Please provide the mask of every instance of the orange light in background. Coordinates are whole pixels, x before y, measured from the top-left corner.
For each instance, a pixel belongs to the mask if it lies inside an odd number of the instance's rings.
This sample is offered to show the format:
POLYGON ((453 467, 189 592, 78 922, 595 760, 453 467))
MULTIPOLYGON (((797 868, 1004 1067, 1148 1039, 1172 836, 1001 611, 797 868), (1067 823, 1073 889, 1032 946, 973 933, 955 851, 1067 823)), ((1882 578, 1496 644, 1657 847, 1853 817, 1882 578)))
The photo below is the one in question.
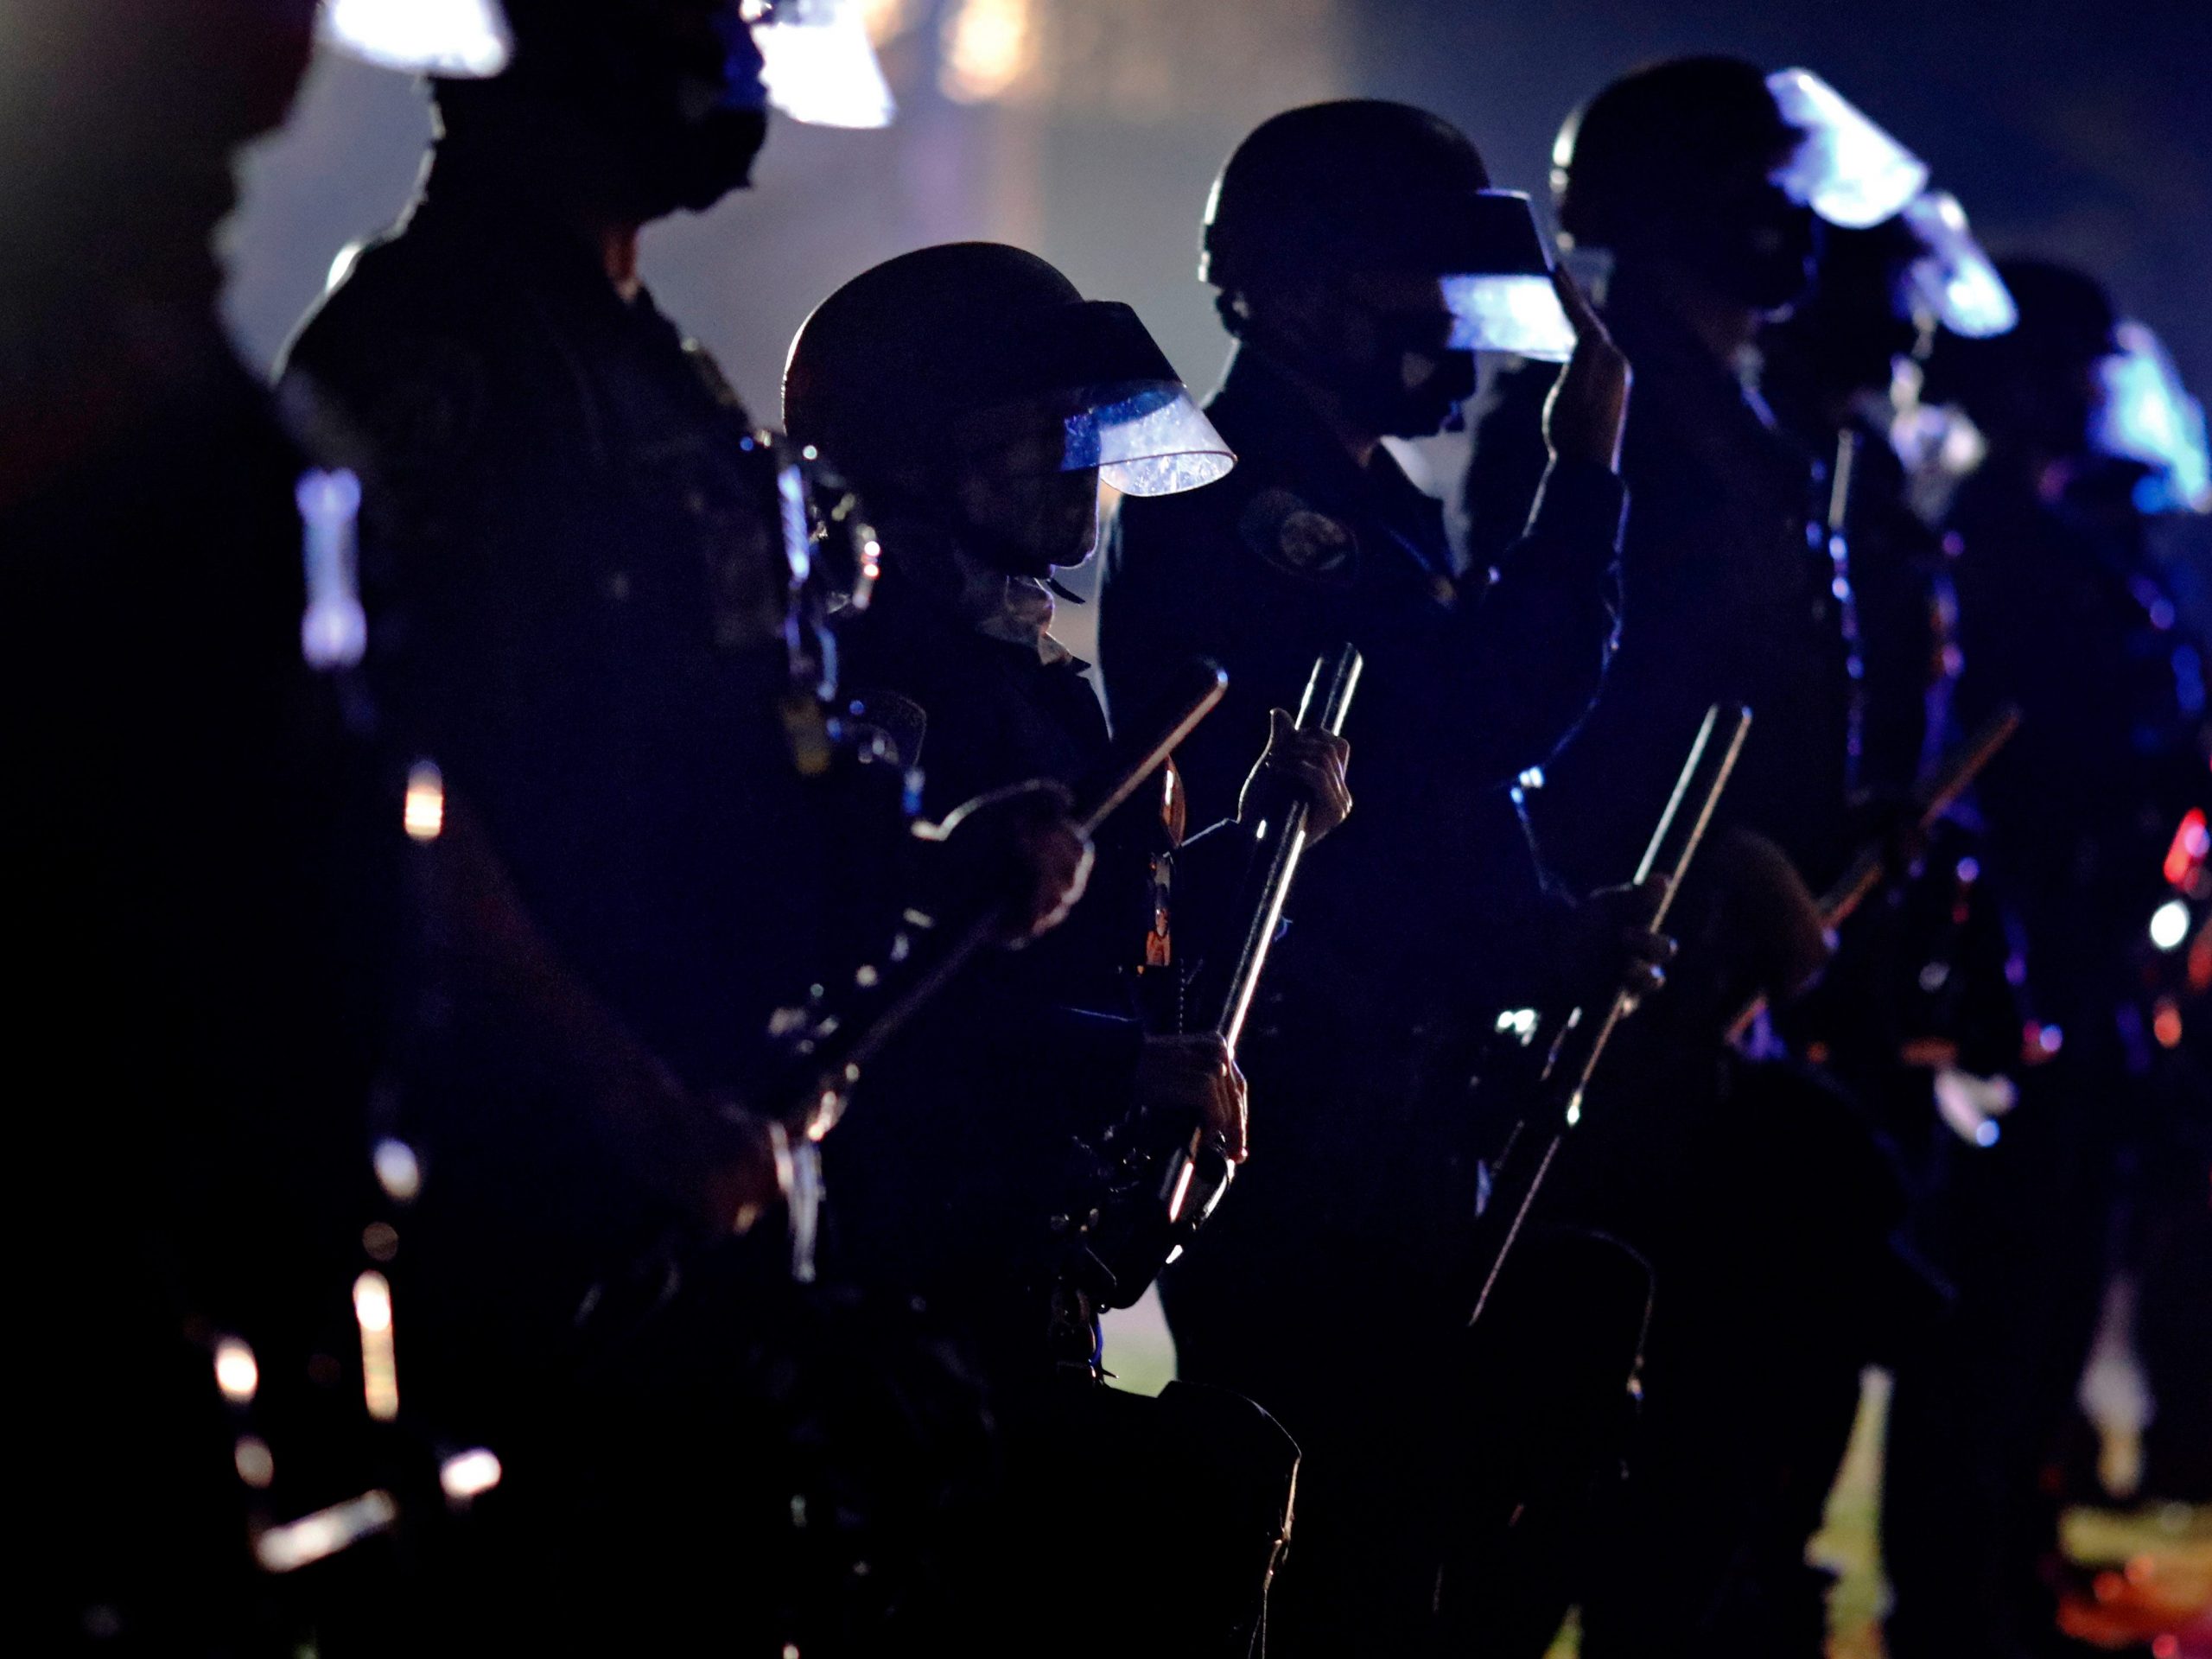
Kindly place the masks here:
POLYGON ((436 839, 442 831, 445 809, 445 798, 441 770, 431 761, 421 760, 410 768, 403 808, 404 828, 410 838, 422 843, 436 839))
POLYGON ((920 9, 917 0, 861 0, 861 10, 863 25, 870 43, 879 47, 906 32, 918 21, 916 14, 920 9))
POLYGON ((940 88, 947 98, 960 103, 982 103, 1002 98, 1015 87, 1036 63, 1037 45, 1031 0, 957 0, 944 21, 940 88))

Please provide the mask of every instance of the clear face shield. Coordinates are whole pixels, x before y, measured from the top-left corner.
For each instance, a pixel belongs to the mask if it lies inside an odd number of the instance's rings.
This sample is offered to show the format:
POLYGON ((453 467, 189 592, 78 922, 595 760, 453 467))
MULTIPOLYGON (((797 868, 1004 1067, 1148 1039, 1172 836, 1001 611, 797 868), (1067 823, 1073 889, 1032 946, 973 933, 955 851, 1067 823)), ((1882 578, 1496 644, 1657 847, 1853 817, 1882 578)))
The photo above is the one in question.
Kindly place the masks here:
MULTIPOLYGON (((721 107, 752 110, 770 106, 804 124, 855 129, 882 128, 892 121, 897 107, 866 30, 862 0, 726 0, 713 9, 711 22, 724 48, 724 64, 715 99, 721 107)), ((456 79, 486 79, 505 70, 512 55, 512 34, 499 0, 323 0, 319 29, 325 43, 365 61, 394 70, 456 79)))
POLYGON ((2092 430, 2091 443, 2100 453, 2135 461, 2154 470, 2137 486, 2136 505, 2146 512, 2212 512, 2212 453, 2209 453, 2205 411, 2201 403, 2188 393, 2171 359, 2155 334, 2143 323, 2128 320, 2115 328, 2116 351, 2098 364, 2103 399, 2092 430))
POLYGON ((1789 67, 1768 76, 1766 84, 1785 120, 1807 136, 1774 180, 1796 201, 1832 225, 1848 229, 1867 229, 1895 216, 1925 189, 1929 177, 1928 166, 1811 71, 1789 67))
POLYGON ((1577 336, 1554 287, 1549 257, 1526 194, 1488 189, 1475 196, 1466 227, 1465 255, 1452 263, 1462 268, 1440 278, 1442 300, 1452 320, 1447 350, 1504 353, 1537 360, 1564 363, 1573 355, 1577 336))
POLYGON ((1027 365, 1024 378, 1045 389, 987 399, 951 423, 951 434, 965 454, 1008 482, 1059 474, 1092 471, 1120 493, 1158 497, 1200 487, 1227 474, 1236 459, 1129 307, 1111 302, 1079 302, 1043 315, 1024 330, 1031 339, 1007 350, 1007 359, 1027 365))
POLYGON ((2019 321, 2017 305, 1994 265, 1971 232, 1965 213, 1955 198, 1945 192, 1924 192, 1905 205, 1902 216, 1925 250, 1905 272, 1907 297, 1916 311, 1961 337, 1989 339, 2009 332, 2019 321))
POLYGON ((512 56, 512 35, 499 0, 323 0, 318 17, 318 37, 323 44, 372 65, 405 73, 428 74, 448 79, 488 79, 504 71, 512 56))

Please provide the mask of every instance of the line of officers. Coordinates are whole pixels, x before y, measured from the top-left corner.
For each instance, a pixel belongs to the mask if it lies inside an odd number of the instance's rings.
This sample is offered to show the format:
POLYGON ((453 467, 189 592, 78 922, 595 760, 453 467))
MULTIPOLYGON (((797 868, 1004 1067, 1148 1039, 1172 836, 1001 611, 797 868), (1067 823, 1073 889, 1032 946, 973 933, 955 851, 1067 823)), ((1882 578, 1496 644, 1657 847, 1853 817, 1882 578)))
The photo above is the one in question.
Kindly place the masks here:
POLYGON ((1819 1652, 1826 1579, 1805 1560, 1870 1362, 1896 1369, 1886 1543, 1897 1655, 2041 1653, 2053 1640, 2046 1462, 2096 1316, 2120 1151, 2200 1198, 2205 1161, 2205 702, 2143 504, 2165 474, 2100 440, 2116 319, 2086 276, 1981 261, 1952 204, 1851 171, 1863 120, 1816 80, 1715 57, 1662 63, 1607 86, 1561 132, 1553 188, 1578 287, 1455 128, 1403 105, 1346 100, 1264 122, 1230 157, 1205 212, 1204 267, 1234 353, 1202 412, 1136 319, 1018 249, 964 243, 893 258, 825 299, 792 343, 779 433, 762 428, 638 281, 639 229, 741 188, 766 132, 761 19, 703 0, 508 0, 504 67, 433 79, 439 131, 417 201, 303 322, 272 393, 238 366, 215 319, 232 149, 282 120, 310 46, 313 0, 88 2, 34 20, 9 9, 0 620, 5 708, 19 1502, 33 1556, 17 1617, 37 1650, 416 1652, 1541 1653, 1573 1605, 1589 1654, 1819 1652), (1466 1328, 1486 1173, 1524 1100, 1511 1039, 1621 987, 1644 993, 1481 1323, 1466 1328), (1197 1134, 1245 1173, 1160 1282, 1185 1379, 1154 1402, 1105 1387, 1096 1319, 1151 1281, 1107 1255, 1122 1147, 1197 1134), (1662 938, 1628 876, 1707 704, 1741 702, 1756 721, 1705 857, 1662 938), (1208 1030, 1244 871, 1291 801, 1321 837, 1240 1050, 1208 1030), (825 1110, 808 1057, 867 1027, 923 931, 994 912, 998 944, 924 1005, 825 1110), (1137 729, 1198 656, 1230 680, 1167 779, 1086 836, 1075 804, 1113 763, 1107 720, 1137 729), (1968 812, 1918 831, 1914 791, 1965 731, 2008 700, 2026 717, 1968 812), (1310 663, 1349 639, 1368 664, 1348 743, 1289 720, 1310 663), (1100 671, 1055 642, 1056 571, 1103 558, 1100 671), (1866 846, 1892 848, 1899 879, 1837 939, 1813 898, 1866 846), (2144 918, 2178 901, 2180 950, 2145 952, 2144 918), (1734 1044, 1731 1016, 1754 993, 1776 1012, 1734 1044))

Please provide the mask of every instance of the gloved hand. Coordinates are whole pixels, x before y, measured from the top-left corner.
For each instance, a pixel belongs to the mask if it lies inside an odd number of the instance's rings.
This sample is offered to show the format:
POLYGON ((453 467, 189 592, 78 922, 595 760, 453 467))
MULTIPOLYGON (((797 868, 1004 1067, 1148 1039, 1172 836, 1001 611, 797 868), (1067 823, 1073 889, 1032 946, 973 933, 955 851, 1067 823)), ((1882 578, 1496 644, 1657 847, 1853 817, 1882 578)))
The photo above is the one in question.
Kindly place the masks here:
POLYGON ((1240 823, 1270 815, 1279 801, 1300 800, 1307 806, 1306 835, 1309 844, 1321 840, 1349 816, 1353 804, 1346 777, 1351 748, 1344 738, 1320 731, 1300 731, 1290 713, 1277 708, 1270 712, 1270 729, 1267 746, 1240 793, 1237 817, 1240 823))

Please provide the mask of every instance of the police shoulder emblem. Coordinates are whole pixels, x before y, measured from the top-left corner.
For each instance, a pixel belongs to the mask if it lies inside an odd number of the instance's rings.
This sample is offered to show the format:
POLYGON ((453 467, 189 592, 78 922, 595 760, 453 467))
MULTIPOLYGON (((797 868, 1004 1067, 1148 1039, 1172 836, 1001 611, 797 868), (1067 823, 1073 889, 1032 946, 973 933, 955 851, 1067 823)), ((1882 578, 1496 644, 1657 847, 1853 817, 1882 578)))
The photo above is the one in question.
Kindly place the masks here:
POLYGON ((1279 488, 1262 491, 1253 498, 1240 516, 1239 530, 1249 548, 1270 564, 1306 582, 1331 587, 1350 588, 1357 575, 1359 550, 1356 532, 1341 520, 1315 509, 1292 492, 1279 488))

